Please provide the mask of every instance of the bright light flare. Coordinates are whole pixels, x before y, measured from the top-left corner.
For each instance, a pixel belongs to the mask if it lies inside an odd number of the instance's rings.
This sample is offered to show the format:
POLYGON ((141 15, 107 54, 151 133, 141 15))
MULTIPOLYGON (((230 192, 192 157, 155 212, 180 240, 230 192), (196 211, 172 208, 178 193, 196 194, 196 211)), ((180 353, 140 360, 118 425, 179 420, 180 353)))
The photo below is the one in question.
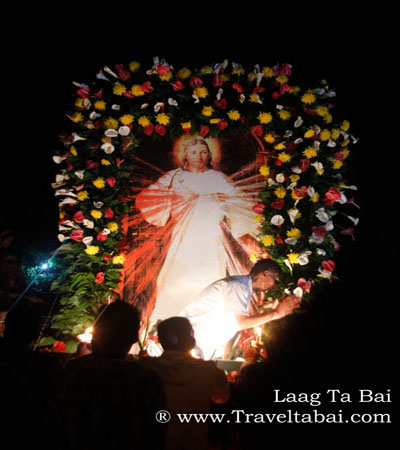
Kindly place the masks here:
POLYGON ((93 327, 90 327, 86 329, 84 333, 77 336, 77 339, 81 342, 87 343, 91 343, 93 335, 93 327))

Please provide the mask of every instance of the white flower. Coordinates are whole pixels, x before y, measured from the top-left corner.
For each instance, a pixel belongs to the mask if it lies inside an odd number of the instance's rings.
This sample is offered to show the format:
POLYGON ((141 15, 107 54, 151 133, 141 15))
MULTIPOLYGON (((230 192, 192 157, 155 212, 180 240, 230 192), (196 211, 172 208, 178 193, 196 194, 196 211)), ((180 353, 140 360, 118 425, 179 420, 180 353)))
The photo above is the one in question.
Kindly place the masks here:
POLYGON ((307 265, 309 262, 308 256, 311 254, 311 251, 307 251, 303 253, 297 258, 298 264, 304 266, 302 265, 307 265))
POLYGON ((297 239, 295 238, 290 237, 290 238, 285 239, 285 243, 289 245, 296 245, 297 241, 297 239))
POLYGON ((318 171, 322 171, 324 168, 323 164, 322 163, 317 161, 317 162, 312 163, 311 165, 315 167, 314 168, 318 171))
POLYGON ((331 220, 329 221, 325 224, 325 229, 328 231, 332 231, 334 228, 333 222, 331 220))
POLYGON ((93 229, 94 227, 94 222, 88 219, 84 219, 83 224, 86 228, 93 229))
POLYGON ((118 131, 119 135, 124 136, 126 136, 130 134, 130 130, 131 131, 129 126, 121 126, 118 131))
POLYGON ((102 148, 106 154, 110 154, 114 152, 115 148, 111 143, 105 143, 101 146, 101 150, 102 148))
POLYGON ((311 240, 311 242, 316 244, 320 244, 324 241, 324 237, 318 235, 314 233, 312 233, 311 240))
POLYGON ((111 233, 111 232, 108 228, 104 228, 102 232, 103 235, 107 235, 111 233))
POLYGON ((297 174, 301 174, 302 172, 302 171, 299 166, 295 166, 292 168, 292 172, 296 173, 297 174))
POLYGON ((274 225, 279 226, 283 224, 285 220, 281 215, 276 215, 272 217, 271 222, 274 225))
POLYGON ((315 195, 315 191, 314 187, 310 186, 309 186, 307 190, 307 192, 309 197, 314 197, 315 195))
POLYGON ((75 143, 77 141, 82 140, 86 140, 86 139, 80 136, 76 133, 74 132, 72 135, 73 139, 73 143, 75 143))
POLYGON ((111 137, 116 137, 118 136, 118 132, 116 130, 112 129, 107 129, 104 134, 106 135, 104 136, 111 137))
POLYGON ((317 247, 316 252, 319 256, 324 256, 326 255, 326 251, 320 248, 318 248, 317 247))
POLYGON ((64 242, 66 240, 70 239, 70 237, 66 237, 66 236, 62 234, 58 234, 57 237, 60 242, 64 242))
POLYGON ((56 164, 60 164, 62 161, 66 159, 66 157, 54 156, 53 155, 53 160, 56 164))
POLYGON ((300 127, 303 124, 303 120, 301 116, 299 116, 296 120, 294 124, 295 129, 296 128, 300 127))
POLYGON ((119 111, 120 109, 120 105, 116 104, 113 104, 111 108, 114 110, 119 111))
POLYGON ((178 106, 178 105, 177 101, 171 98, 168 99, 168 104, 172 106, 176 106, 174 107, 178 106))
POLYGON ((87 247, 90 246, 93 240, 93 237, 91 236, 87 236, 89 237, 85 237, 82 241, 87 247))
POLYGON ((331 139, 329 139, 327 146, 332 148, 335 147, 336 147, 336 143, 331 139))
POLYGON ((321 222, 326 223, 329 221, 329 217, 327 213, 326 213, 324 208, 322 207, 316 211, 316 216, 321 222))
POLYGON ((290 209, 288 212, 289 217, 291 221, 291 223, 294 223, 296 219, 296 217, 299 212, 299 210, 297 209, 290 209))
POLYGON ((347 203, 347 198, 344 194, 343 192, 339 192, 341 193, 341 197, 338 201, 337 199, 338 203, 343 204, 347 203))
POLYGON ((160 110, 164 105, 164 103, 163 102, 159 102, 155 104, 154 108, 154 112, 158 113, 160 110))
POLYGON ((100 209, 104 204, 104 203, 100 201, 98 202, 93 202, 93 205, 96 207, 94 208, 100 209))
POLYGON ((283 183, 285 181, 285 177, 283 173, 278 173, 280 174, 277 174, 275 178, 278 183, 283 183))
POLYGON ((352 216, 347 215, 345 216, 355 224, 353 225, 358 225, 359 221, 359 218, 352 217, 352 216))
POLYGON ((89 118, 93 120, 99 117, 101 117, 101 114, 97 113, 98 112, 94 111, 89 115, 89 118))
POLYGON ((297 297, 302 298, 303 294, 303 292, 302 288, 298 287, 295 290, 294 288, 293 294, 297 297))
POLYGON ((332 272, 327 271, 323 270, 321 267, 318 269, 319 273, 317 276, 325 279, 331 279, 332 275, 332 272))

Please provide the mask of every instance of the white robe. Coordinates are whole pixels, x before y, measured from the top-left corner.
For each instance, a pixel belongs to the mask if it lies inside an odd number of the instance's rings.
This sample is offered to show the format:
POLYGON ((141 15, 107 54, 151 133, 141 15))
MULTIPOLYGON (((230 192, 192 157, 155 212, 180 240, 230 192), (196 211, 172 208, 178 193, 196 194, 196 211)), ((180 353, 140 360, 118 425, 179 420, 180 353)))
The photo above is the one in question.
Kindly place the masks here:
MULTIPOLYGON (((235 219, 234 209, 243 206, 243 200, 236 196, 238 190, 223 173, 210 169, 203 172, 191 172, 180 169, 176 169, 166 173, 154 184, 145 189, 137 196, 136 205, 148 222, 158 226, 164 226, 171 217, 177 220, 174 227, 166 259, 158 276, 156 304, 151 317, 153 323, 179 314, 203 289, 216 280, 227 277, 228 249, 224 240, 221 222, 227 216, 230 220, 230 230, 235 237, 248 233, 252 220, 243 221, 235 219), (229 195, 231 199, 226 203, 210 196, 217 193, 229 195)), ((234 273, 230 270, 230 275, 238 274, 239 270, 234 273)), ((249 218, 253 215, 250 211, 249 218)))

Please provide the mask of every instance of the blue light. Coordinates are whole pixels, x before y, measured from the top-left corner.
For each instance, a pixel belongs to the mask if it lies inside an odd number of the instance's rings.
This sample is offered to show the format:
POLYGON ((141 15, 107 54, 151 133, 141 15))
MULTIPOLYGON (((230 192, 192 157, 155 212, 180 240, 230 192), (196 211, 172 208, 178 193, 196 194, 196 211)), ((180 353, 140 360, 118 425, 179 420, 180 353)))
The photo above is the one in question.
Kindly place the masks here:
POLYGON ((41 264, 41 269, 44 270, 48 269, 49 268, 49 264, 48 263, 45 263, 41 264))

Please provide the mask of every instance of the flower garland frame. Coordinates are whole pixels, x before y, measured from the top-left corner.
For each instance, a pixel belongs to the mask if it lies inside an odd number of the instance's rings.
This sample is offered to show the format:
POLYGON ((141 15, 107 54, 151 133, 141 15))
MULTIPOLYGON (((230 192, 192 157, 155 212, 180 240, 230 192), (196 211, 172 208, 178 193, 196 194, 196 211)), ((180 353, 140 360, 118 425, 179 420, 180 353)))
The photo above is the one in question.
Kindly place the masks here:
MULTIPOLYGON (((59 240, 64 243, 61 252, 70 264, 64 279, 56 281, 54 288, 61 293, 61 309, 53 319, 52 328, 58 340, 67 340, 67 349, 72 352, 77 343, 75 337, 92 324, 102 305, 115 296, 124 262, 122 220, 129 209, 129 183, 133 170, 130 161, 142 139, 158 139, 178 137, 184 133, 209 137, 221 137, 251 132, 260 144, 260 153, 264 161, 259 171, 265 178, 265 188, 260 194, 260 202, 253 207, 259 231, 257 238, 263 251, 251 257, 253 261, 268 255, 279 262, 283 271, 281 279, 270 299, 278 297, 284 292, 293 292, 306 298, 315 283, 335 277, 334 253, 338 248, 337 234, 353 236, 358 219, 340 210, 349 206, 357 207, 348 193, 357 189, 344 179, 351 145, 357 141, 349 132, 349 121, 335 121, 332 113, 334 93, 325 80, 302 88, 291 81, 292 65, 286 64, 264 67, 257 65, 248 71, 239 64, 225 62, 193 70, 185 67, 177 69, 156 57, 151 68, 145 71, 136 60, 127 65, 120 64, 100 70, 93 85, 74 83, 76 89, 74 107, 67 115, 72 125, 71 132, 60 136, 63 146, 52 159, 63 167, 52 186, 60 200, 59 240)), ((53 342, 51 337, 43 343, 53 342)))

